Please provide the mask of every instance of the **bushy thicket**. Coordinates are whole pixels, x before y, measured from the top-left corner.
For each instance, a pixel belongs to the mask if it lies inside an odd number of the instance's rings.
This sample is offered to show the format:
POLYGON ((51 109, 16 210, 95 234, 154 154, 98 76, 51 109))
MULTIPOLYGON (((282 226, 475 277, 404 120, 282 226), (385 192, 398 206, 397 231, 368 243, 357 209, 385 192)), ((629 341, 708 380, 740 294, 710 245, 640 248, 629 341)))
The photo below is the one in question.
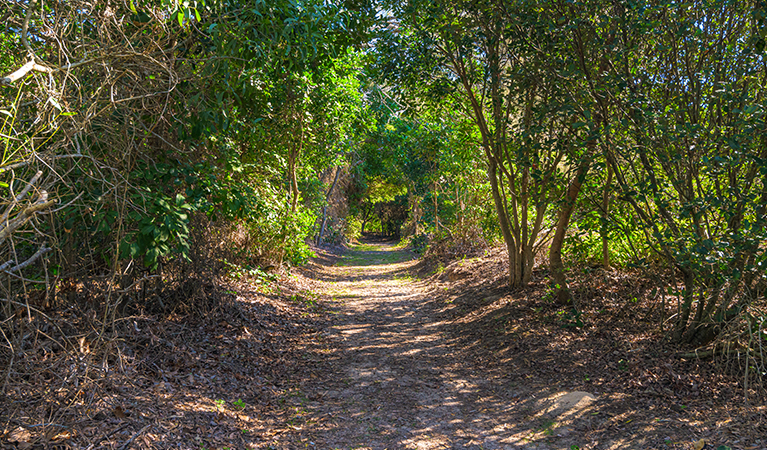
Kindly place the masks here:
POLYGON ((319 2, 255 2, 93 1, 48 2, 1 0, 0 5, 0 145, 0 215, 0 363, 4 389, 36 389, 23 378, 59 366, 69 383, 88 383, 107 373, 121 347, 114 342, 130 323, 124 317, 146 314, 206 314, 218 298, 215 285, 222 275, 249 275, 269 279, 265 268, 304 263, 311 254, 308 242, 314 238, 327 187, 319 177, 330 166, 343 165, 354 135, 360 127, 362 104, 354 46, 361 40, 366 2, 330 5, 319 2), (85 341, 89 349, 84 372, 68 359, 82 357, 85 341))

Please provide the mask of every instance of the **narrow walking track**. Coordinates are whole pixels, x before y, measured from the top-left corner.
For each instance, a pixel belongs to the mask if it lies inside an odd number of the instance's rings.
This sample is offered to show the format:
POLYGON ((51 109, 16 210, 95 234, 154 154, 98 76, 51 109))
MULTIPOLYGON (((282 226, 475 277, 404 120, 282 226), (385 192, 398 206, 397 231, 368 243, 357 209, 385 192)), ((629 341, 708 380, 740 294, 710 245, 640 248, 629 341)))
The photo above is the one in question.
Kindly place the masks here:
POLYGON ((319 275, 332 302, 333 324, 318 342, 312 361, 308 361, 300 388, 291 398, 297 434, 303 446, 325 449, 475 449, 571 448, 564 440, 571 430, 541 416, 531 402, 535 400, 509 380, 501 378, 491 379, 462 358, 445 331, 447 324, 435 319, 426 283, 413 279, 410 274, 416 262, 413 254, 387 244, 364 246, 346 254, 331 267, 319 267, 319 275))

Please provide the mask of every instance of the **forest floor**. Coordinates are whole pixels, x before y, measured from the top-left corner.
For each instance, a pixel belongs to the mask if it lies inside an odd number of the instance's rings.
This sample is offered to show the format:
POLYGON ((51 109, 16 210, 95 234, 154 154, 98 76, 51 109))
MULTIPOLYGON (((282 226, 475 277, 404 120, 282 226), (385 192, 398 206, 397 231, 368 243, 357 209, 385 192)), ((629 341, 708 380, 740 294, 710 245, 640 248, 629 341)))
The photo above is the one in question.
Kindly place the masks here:
MULTIPOLYGON (((312 356, 290 402, 296 409, 294 429, 285 448, 304 446, 327 449, 594 449, 730 448, 767 449, 764 407, 746 407, 737 384, 724 376, 713 363, 681 361, 654 327, 638 319, 639 315, 651 316, 652 304, 625 309, 597 302, 583 308, 598 317, 582 319, 592 325, 576 326, 551 300, 544 275, 538 273, 530 287, 512 292, 505 287, 504 258, 497 252, 485 257, 424 266, 412 253, 389 244, 361 245, 338 256, 328 255, 318 260, 309 272, 320 281, 333 318, 328 329, 310 347, 312 356)), ((623 297, 636 290, 635 280, 620 274, 601 278, 601 288, 623 297)))
POLYGON ((341 251, 320 250, 310 265, 269 286, 241 280, 228 288, 226 300, 199 317, 138 318, 133 321, 134 336, 123 336, 125 368, 110 372, 103 381, 80 385, 65 406, 41 395, 36 403, 28 398, 32 383, 45 383, 45 374, 28 381, 29 386, 11 383, 1 408, 0 448, 153 449, 460 449, 767 449, 767 426, 764 401, 746 402, 737 382, 712 361, 681 360, 659 330, 656 316, 663 308, 644 296, 639 280, 624 273, 597 270, 574 282, 580 293, 590 293, 577 318, 552 302, 544 274, 537 272, 528 288, 511 291, 504 286, 504 260, 499 252, 446 264, 424 262, 411 252, 390 243, 370 241, 341 251))

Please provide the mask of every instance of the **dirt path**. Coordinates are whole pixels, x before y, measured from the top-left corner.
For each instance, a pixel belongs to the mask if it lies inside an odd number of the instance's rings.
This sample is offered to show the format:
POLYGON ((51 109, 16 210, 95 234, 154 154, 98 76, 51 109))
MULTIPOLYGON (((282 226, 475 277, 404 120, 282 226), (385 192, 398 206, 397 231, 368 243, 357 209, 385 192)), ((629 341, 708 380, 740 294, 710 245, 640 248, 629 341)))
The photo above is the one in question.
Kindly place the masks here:
POLYGON ((332 297, 333 325, 314 349, 314 355, 306 370, 311 372, 291 398, 298 439, 306 446, 325 449, 463 449, 572 448, 568 435, 572 432, 558 416, 580 401, 578 408, 588 405, 590 399, 576 393, 556 404, 553 397, 540 403, 505 378, 491 379, 461 357, 455 342, 445 331, 446 323, 439 321, 428 302, 429 286, 412 278, 409 274, 416 262, 412 253, 384 244, 364 246, 346 254, 331 267, 318 267, 328 296, 332 297))
MULTIPOLYGON (((715 362, 680 360, 651 322, 634 322, 650 312, 623 314, 626 303, 604 305, 598 297, 584 310, 590 325, 580 328, 547 298, 547 283, 540 273, 528 288, 511 291, 504 285, 505 261, 498 252, 452 262, 424 281, 412 275, 420 265, 413 253, 382 243, 358 246, 338 256, 325 252, 309 266, 270 284, 244 277, 222 290, 211 284, 199 296, 184 299, 199 311, 182 315, 136 315, 122 331, 117 354, 82 346, 76 357, 90 364, 58 366, 58 370, 83 370, 80 386, 44 367, 7 389, 12 395, 0 399, 0 449, 171 449, 189 450, 280 449, 522 449, 609 450, 626 449, 767 450, 767 408, 761 400, 746 405, 736 380, 722 374, 715 362), (59 397, 49 395, 51 380, 60 380, 59 397), (111 371, 97 372, 109 362, 111 371)), ((610 289, 618 300, 632 297, 619 290, 622 284, 592 276, 602 289, 610 289)))

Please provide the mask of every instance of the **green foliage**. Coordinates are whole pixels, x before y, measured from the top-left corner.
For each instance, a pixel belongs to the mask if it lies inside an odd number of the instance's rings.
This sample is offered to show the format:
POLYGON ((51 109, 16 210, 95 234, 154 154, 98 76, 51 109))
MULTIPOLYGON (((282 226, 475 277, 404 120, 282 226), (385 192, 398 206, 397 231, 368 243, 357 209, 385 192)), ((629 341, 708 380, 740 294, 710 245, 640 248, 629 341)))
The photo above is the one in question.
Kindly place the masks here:
POLYGON ((285 216, 282 231, 285 259, 295 265, 300 265, 306 263, 310 257, 314 257, 315 255, 306 242, 314 230, 314 225, 318 217, 309 211, 304 210, 300 210, 295 213, 285 216))
POLYGON ((410 245, 413 251, 417 253, 422 254, 426 251, 428 245, 429 239, 429 235, 425 233, 421 233, 410 238, 410 245))
POLYGON ((581 328, 585 326, 585 325, 581 318, 583 313, 574 308, 571 309, 566 311, 560 311, 556 314, 560 315, 559 319, 562 327, 567 328, 581 328))
POLYGON ((377 124, 360 150, 359 194, 351 198, 352 213, 365 219, 369 213, 375 216, 366 220, 366 231, 387 229, 387 218, 382 215, 390 212, 395 196, 407 194, 409 214, 401 228, 404 235, 419 234, 426 230, 433 232, 446 227, 454 231, 456 236, 481 246, 480 241, 493 240, 495 233, 491 222, 483 223, 491 208, 483 181, 486 175, 477 161, 477 148, 472 141, 471 130, 462 116, 446 108, 440 112, 424 108, 414 117, 401 117, 396 109, 398 105, 384 91, 374 88, 368 96, 374 100, 370 108, 377 124))
MULTIPOLYGON (((691 339, 702 323, 722 324, 730 313, 749 311, 750 292, 759 291, 767 262, 765 119, 767 115, 764 57, 767 3, 718 0, 687 2, 532 2, 362 1, 220 0, 181 3, 162 0, 116 4, 115 13, 126 21, 103 21, 104 4, 97 1, 87 15, 77 2, 57 8, 44 4, 33 10, 33 24, 48 14, 59 29, 29 31, 39 62, 73 61, 70 71, 52 69, 48 85, 37 71, 3 91, 13 106, 2 108, 3 166, 19 163, 18 172, 3 171, 3 188, 22 190, 21 169, 35 157, 46 162, 46 189, 64 205, 48 223, 33 222, 41 235, 50 235, 71 265, 82 265, 83 272, 113 270, 119 259, 135 259, 153 271, 165 262, 190 260, 195 218, 248 231, 237 254, 256 263, 268 259, 299 264, 312 255, 306 242, 316 231, 319 211, 330 202, 320 176, 330 167, 349 166, 350 179, 343 182, 350 214, 330 232, 353 239, 364 230, 414 235, 413 246, 425 249, 426 237, 455 255, 503 239, 509 248, 511 284, 529 280, 536 253, 572 218, 564 249, 572 260, 600 260, 603 241, 614 264, 639 265, 661 259, 682 278, 676 338, 691 339), (119 68, 120 80, 112 80, 104 67, 119 68), (90 55, 103 47, 109 49, 95 64, 90 55), (370 27, 376 15, 390 26, 370 27), (122 36, 104 44, 103 36, 122 36), (370 29, 378 33, 368 46, 370 29)), ((0 24, 0 68, 7 74, 21 66, 27 53, 14 27, 0 24)), ((27 236, 17 244, 25 253, 36 249, 27 236)))
POLYGON ((258 284, 268 284, 276 280, 277 276, 274 274, 266 272, 258 267, 254 267, 249 265, 242 265, 234 264, 228 261, 223 261, 223 263, 228 269, 228 275, 233 278, 238 279, 248 277, 251 282, 258 284))
MULTIPOLYGON (((311 254, 305 241, 311 232, 316 215, 304 209, 286 216, 284 203, 275 189, 263 183, 256 189, 244 179, 229 175, 216 175, 216 167, 199 164, 193 166, 181 165, 156 164, 135 170, 131 175, 131 183, 142 187, 130 196, 131 211, 122 218, 124 233, 119 250, 120 258, 139 258, 150 270, 156 270, 161 262, 177 259, 189 260, 189 233, 190 221, 193 214, 204 214, 212 221, 223 220, 245 224, 251 235, 252 248, 240 249, 256 259, 284 258, 294 264, 302 264, 311 254)), ((110 234, 116 226, 118 210, 104 206, 93 217, 93 231, 102 234, 110 234)))
POLYGON ((584 212, 577 216, 565 241, 565 251, 569 259, 575 262, 585 262, 593 264, 602 264, 602 233, 606 232, 609 238, 609 259, 611 264, 623 267, 631 265, 641 265, 652 255, 651 247, 647 245, 643 227, 637 225, 630 210, 625 209, 625 205, 613 205, 613 207, 624 206, 621 211, 611 214, 609 220, 605 220, 601 215, 599 210, 587 211, 587 205, 583 205, 584 212))
POLYGON ((357 240, 361 237, 362 224, 362 220, 355 216, 348 216, 345 222, 346 226, 344 230, 344 237, 347 242, 353 242, 357 240))
MULTIPOLYGON (((192 206, 187 203, 183 195, 177 194, 174 201, 160 193, 156 193, 148 188, 144 188, 143 192, 136 192, 134 202, 142 205, 140 212, 129 213, 129 217, 135 221, 137 231, 127 234, 120 246, 120 253, 122 257, 141 258, 145 266, 156 271, 161 260, 174 255, 189 260, 189 216, 192 206)), ((105 219, 100 222, 104 227, 108 227, 109 219, 115 214, 106 214, 105 219)), ((107 229, 98 228, 97 231, 107 231, 107 229)))

